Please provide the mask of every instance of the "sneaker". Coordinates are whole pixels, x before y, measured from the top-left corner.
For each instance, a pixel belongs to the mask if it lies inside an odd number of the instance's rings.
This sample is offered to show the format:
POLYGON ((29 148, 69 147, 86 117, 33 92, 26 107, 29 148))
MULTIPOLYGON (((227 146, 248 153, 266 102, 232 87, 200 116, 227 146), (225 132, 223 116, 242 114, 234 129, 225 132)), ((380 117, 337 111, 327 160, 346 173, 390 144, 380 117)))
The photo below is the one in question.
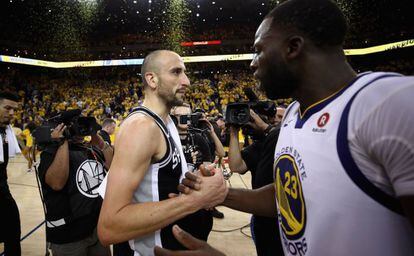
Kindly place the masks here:
POLYGON ((212 216, 215 218, 222 219, 224 218, 224 214, 216 209, 215 207, 212 211, 212 216))

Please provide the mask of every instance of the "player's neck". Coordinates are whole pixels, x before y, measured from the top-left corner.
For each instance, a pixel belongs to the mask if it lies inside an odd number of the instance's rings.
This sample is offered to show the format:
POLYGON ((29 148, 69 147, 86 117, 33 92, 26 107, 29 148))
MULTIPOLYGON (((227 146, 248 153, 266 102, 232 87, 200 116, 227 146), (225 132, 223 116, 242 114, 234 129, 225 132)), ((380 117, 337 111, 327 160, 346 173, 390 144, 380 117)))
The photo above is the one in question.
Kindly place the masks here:
POLYGON ((310 106, 334 94, 350 84, 356 77, 356 72, 352 68, 345 60, 341 62, 333 63, 329 66, 330 65, 318 65, 309 72, 305 77, 296 96, 301 105, 301 109, 302 113, 310 106))
POLYGON ((147 108, 149 109, 160 117, 165 122, 167 122, 167 118, 169 115, 171 108, 169 107, 163 102, 158 98, 154 97, 146 97, 142 105, 147 108))

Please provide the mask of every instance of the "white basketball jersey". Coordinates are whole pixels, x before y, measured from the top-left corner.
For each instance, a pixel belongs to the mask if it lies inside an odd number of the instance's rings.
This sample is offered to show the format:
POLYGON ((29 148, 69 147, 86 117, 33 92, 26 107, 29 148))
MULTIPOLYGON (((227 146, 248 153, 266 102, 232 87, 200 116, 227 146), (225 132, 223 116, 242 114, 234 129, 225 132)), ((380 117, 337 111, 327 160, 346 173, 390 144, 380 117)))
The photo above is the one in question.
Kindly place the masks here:
POLYGON ((365 73, 357 77, 355 81, 332 96, 311 106, 301 117, 298 102, 292 103, 286 112, 275 152, 275 161, 274 170, 279 222, 282 241, 286 255, 327 256, 390 255, 414 255, 414 233, 408 219, 403 216, 401 207, 397 199, 390 196, 376 187, 361 173, 352 157, 348 143, 348 116, 353 101, 360 91, 369 86, 374 86, 382 80, 401 75, 393 73, 365 73))

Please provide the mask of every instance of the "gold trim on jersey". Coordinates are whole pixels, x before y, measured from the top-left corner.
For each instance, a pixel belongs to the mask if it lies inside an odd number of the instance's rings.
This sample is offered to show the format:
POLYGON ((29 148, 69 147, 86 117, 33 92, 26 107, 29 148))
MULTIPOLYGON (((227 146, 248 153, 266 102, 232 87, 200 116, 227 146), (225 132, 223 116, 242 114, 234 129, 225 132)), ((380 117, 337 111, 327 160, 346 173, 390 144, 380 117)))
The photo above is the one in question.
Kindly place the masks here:
POLYGON ((332 94, 320 100, 315 103, 314 103, 308 107, 304 110, 304 111, 302 115, 301 111, 299 107, 299 114, 301 119, 303 118, 307 111, 308 111, 314 107, 318 105, 335 96, 340 92, 347 86, 343 86, 332 94))

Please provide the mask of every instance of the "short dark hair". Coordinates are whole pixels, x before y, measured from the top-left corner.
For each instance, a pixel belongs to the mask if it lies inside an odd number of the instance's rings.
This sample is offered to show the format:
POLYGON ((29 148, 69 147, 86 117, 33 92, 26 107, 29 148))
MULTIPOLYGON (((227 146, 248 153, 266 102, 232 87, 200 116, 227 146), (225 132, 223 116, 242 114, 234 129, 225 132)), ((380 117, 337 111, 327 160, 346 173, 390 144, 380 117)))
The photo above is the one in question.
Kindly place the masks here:
POLYGON ((2 92, 0 92, 0 101, 4 100, 5 99, 18 102, 19 101, 19 97, 16 94, 6 91, 2 92))
POLYGON ((287 0, 273 9, 265 18, 272 18, 272 29, 279 26, 296 29, 303 33, 308 38, 317 46, 338 46, 343 44, 347 29, 347 23, 344 15, 338 6, 332 0, 287 0))
POLYGON ((105 118, 102 124, 102 127, 105 127, 109 125, 114 123, 115 125, 116 123, 116 121, 110 118, 106 118, 106 120, 105 118))

